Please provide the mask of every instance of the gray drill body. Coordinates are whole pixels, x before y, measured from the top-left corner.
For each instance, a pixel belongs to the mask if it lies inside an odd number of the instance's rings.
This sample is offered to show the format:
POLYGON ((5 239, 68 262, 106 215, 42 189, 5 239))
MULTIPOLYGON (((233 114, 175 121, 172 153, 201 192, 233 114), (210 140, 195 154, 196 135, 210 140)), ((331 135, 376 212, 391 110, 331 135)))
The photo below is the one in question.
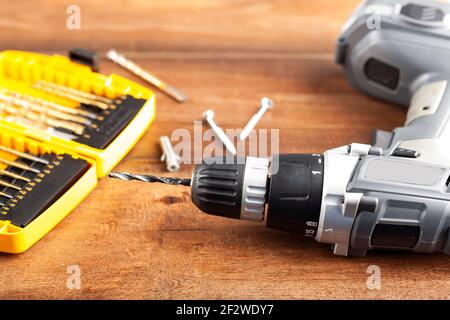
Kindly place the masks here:
POLYGON ((320 224, 316 240, 334 244, 334 253, 342 255, 364 255, 367 250, 377 248, 397 249, 423 253, 436 252, 450 253, 450 178, 450 44, 450 5, 429 1, 402 1, 370 0, 363 3, 355 12, 344 27, 337 46, 336 60, 343 66, 346 76, 355 87, 374 97, 410 107, 405 125, 390 132, 377 131, 372 145, 382 150, 381 155, 370 155, 369 146, 355 144, 353 150, 339 148, 325 152, 324 190, 320 224))
POLYGON ((369 249, 391 249, 424 253, 439 252, 450 253, 450 5, 431 1, 409 0, 370 0, 362 3, 345 25, 337 44, 336 59, 353 85, 365 93, 382 100, 409 106, 405 125, 390 132, 376 131, 371 145, 354 143, 318 154, 300 155, 280 155, 271 160, 249 157, 244 164, 204 164, 197 166, 192 179, 193 202, 205 212, 226 217, 262 221, 269 227, 303 234, 320 242, 331 244, 336 255, 364 255, 369 249))

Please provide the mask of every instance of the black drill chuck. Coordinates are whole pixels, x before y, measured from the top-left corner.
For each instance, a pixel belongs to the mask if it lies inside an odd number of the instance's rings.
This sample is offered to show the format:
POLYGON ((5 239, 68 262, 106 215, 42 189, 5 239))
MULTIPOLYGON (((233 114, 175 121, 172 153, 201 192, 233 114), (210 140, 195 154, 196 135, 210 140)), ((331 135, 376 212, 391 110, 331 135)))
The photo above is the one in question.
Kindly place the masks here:
POLYGON ((206 213, 231 218, 240 219, 245 168, 245 158, 231 158, 217 157, 213 158, 205 159, 202 164, 197 165, 192 176, 192 201, 199 209, 206 213))
POLYGON ((269 162, 256 158, 209 158, 195 168, 192 180, 192 202, 201 210, 207 213, 230 218, 256 220, 266 219, 267 227, 299 233, 309 236, 315 236, 319 221, 322 197, 323 179, 323 155, 300 155, 283 155, 275 156, 277 163, 272 163, 272 173, 269 174, 269 162))

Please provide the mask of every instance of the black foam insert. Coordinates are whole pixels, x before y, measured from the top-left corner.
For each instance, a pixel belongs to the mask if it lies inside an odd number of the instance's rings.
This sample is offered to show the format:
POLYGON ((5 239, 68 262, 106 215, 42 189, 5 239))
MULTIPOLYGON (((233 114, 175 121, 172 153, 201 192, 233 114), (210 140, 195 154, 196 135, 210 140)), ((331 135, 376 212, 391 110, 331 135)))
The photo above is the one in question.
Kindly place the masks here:
MULTIPOLYGON (((121 97, 121 103, 116 104, 116 108, 100 112, 98 115, 104 117, 104 120, 94 122, 99 127, 95 128, 87 127, 85 130, 84 135, 76 140, 78 142, 99 149, 105 149, 125 128, 139 112, 146 102, 146 99, 137 99, 129 95, 121 97)), ((98 109, 88 105, 82 105, 83 109, 87 109, 91 112, 98 109)))
MULTIPOLYGON (((27 176, 33 180, 29 183, 16 180, 10 180, 15 184, 23 187, 24 194, 20 191, 13 191, 9 190, 5 192, 14 196, 14 198, 6 202, 0 209, 5 214, 0 214, 0 220, 9 220, 14 225, 21 227, 25 227, 48 208, 79 180, 82 175, 88 170, 90 165, 87 161, 80 159, 75 159, 68 155, 62 155, 58 158, 55 154, 48 154, 42 157, 50 161, 53 168, 49 168, 48 166, 36 163, 28 163, 33 167, 42 170, 43 177, 33 173, 28 172, 26 173, 17 171, 15 168, 7 168, 12 172, 27 176), (48 169, 49 173, 44 172, 48 169), (25 189, 31 188, 29 191, 25 189)), ((26 162, 26 159, 20 159, 21 162, 26 162)), ((7 180, 3 176, 2 180, 7 180)))

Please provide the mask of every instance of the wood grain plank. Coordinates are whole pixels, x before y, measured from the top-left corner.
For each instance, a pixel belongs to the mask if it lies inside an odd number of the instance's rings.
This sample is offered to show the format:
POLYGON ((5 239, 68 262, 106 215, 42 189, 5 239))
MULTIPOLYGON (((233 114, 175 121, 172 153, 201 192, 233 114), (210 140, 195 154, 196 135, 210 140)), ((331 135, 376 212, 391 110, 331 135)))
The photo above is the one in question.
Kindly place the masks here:
POLYGON ((114 47, 131 51, 177 50, 182 51, 257 51, 281 52, 285 51, 306 52, 329 52, 333 49, 336 36, 343 21, 358 1, 354 0, 340 0, 337 6, 330 0, 301 1, 291 0, 254 1, 234 0, 197 0, 189 1, 181 0, 149 1, 105 0, 89 1, 17 0, 0 7, 0 28, 3 30, 1 48, 11 48, 32 50, 66 50, 74 46, 79 46, 96 50, 104 50, 114 47), (78 5, 81 11, 81 29, 69 30, 66 26, 68 5, 78 5))
MULTIPOLYGON (((69 1, 16 1, 0 8, 1 47, 61 52, 75 45, 104 51, 112 46, 125 50, 139 63, 186 92, 191 100, 182 106, 157 92, 157 117, 155 123, 116 170, 167 175, 159 158, 158 138, 183 127, 193 134, 193 122, 201 119, 202 112, 212 106, 219 122, 224 128, 240 128, 257 109, 259 99, 266 95, 274 99, 276 106, 260 121, 259 128, 279 129, 281 152, 319 152, 351 142, 368 142, 372 128, 389 130, 404 123, 405 109, 365 97, 350 87, 339 68, 334 65, 331 54, 339 28, 357 1, 180 1, 79 1, 82 12, 82 29, 78 31, 65 30, 65 10, 69 1)), ((363 258, 334 257, 329 246, 305 240, 297 235, 267 229, 260 225, 205 215, 192 205, 188 188, 125 182, 103 179, 96 190, 68 217, 30 250, 18 256, 0 255, 0 275, 5 279, 15 279, 0 288, 0 299, 25 298, 41 299, 52 298, 86 299, 129 298, 164 299, 187 298, 296 299, 325 298, 337 299, 450 298, 449 258, 442 255, 420 255, 374 252, 363 258), (382 290, 367 290, 368 265, 379 265, 382 272, 382 290), (77 264, 81 269, 81 290, 67 290, 67 266, 77 264)), ((138 79, 106 61, 102 61, 102 73, 114 72, 141 83, 138 79)), ((193 165, 185 165, 178 174, 189 177, 193 165)))

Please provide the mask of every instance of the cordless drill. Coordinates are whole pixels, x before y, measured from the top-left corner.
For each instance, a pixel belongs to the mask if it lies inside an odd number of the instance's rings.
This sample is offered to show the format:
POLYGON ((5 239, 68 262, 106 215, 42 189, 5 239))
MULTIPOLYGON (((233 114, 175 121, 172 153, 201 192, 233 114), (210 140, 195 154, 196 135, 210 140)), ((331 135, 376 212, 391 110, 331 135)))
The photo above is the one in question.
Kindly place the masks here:
POLYGON ((364 256, 369 249, 392 249, 424 253, 439 252, 450 254, 450 92, 450 5, 429 1, 410 1, 368 0, 361 4, 346 23, 337 43, 336 60, 342 66, 347 77, 353 86, 374 97, 402 105, 409 105, 405 126, 389 132, 378 130, 374 132, 371 145, 353 143, 318 154, 294 154, 274 156, 271 161, 263 158, 211 158, 196 166, 191 180, 169 181, 176 184, 191 185, 193 203, 206 213, 227 217, 265 222, 267 227, 299 233, 323 243, 331 243, 334 254, 364 256))

